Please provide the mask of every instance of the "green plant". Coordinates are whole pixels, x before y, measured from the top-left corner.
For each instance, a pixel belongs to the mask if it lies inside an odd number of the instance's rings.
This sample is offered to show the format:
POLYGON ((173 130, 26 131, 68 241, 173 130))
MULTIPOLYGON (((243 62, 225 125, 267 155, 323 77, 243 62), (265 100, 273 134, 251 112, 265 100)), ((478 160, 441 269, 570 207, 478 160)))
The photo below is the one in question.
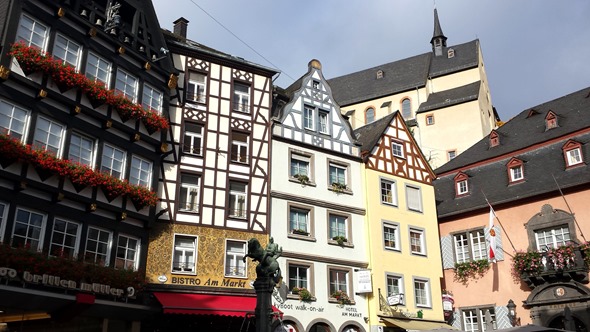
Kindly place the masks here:
POLYGON ((534 274, 539 273, 543 270, 544 266, 542 262, 542 254, 536 251, 531 251, 527 252, 518 252, 514 255, 512 267, 515 272, 520 275, 525 274, 534 274))
POLYGON ((301 301, 308 302, 313 300, 314 298, 313 294, 307 289, 303 287, 299 288, 297 287, 293 287, 292 292, 293 294, 297 294, 299 296, 299 300, 301 301))
POLYGON ((460 263, 456 263, 454 270, 455 274, 455 278, 459 281, 464 283, 471 278, 481 277, 489 269, 490 265, 489 260, 485 259, 478 260, 460 263))
POLYGON ((301 184, 305 185, 309 183, 309 177, 307 175, 303 174, 295 174, 293 177, 297 179, 298 179, 301 184))
POLYGON ((293 234, 302 235, 309 235, 309 233, 304 229, 293 229, 292 232, 293 234))
POLYGON ((352 304, 352 300, 349 297, 345 292, 341 290, 337 290, 331 294, 331 297, 335 299, 340 305, 345 305, 352 304))
POLYGON ((347 238, 343 236, 339 235, 332 238, 332 240, 336 241, 339 244, 337 245, 343 246, 346 241, 347 243, 347 238))
POLYGON ((347 189, 346 184, 337 182, 333 182, 332 185, 332 190, 335 192, 340 193, 346 190, 347 189))

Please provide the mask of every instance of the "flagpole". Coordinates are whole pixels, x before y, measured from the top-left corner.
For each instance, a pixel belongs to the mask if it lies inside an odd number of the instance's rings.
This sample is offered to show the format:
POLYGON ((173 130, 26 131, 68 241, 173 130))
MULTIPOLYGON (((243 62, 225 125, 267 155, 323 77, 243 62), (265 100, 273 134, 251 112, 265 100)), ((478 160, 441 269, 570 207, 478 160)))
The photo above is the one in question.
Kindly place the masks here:
POLYGON ((571 208, 562 191, 554 175, 552 173, 552 176, 561 196, 563 199, 575 223, 578 227, 581 236, 584 241, 587 241, 584 236, 581 228, 571 208))
POLYGON ((516 251, 516 249, 504 227, 500 220, 497 216, 487 197, 483 191, 482 189, 481 191, 482 193, 486 202, 490 208, 494 216, 498 221, 505 235, 512 247, 514 251, 515 253, 516 251))

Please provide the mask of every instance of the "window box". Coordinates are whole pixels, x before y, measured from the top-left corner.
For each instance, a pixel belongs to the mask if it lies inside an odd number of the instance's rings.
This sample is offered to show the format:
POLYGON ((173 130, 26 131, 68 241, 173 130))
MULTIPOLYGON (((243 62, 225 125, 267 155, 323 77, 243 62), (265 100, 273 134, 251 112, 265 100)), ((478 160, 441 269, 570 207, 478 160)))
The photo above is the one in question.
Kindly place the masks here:
POLYGON ((482 259, 478 260, 461 263, 455 263, 455 278, 460 281, 464 283, 471 278, 481 277, 485 272, 487 272, 490 266, 488 259, 482 259))
POLYGON ((340 305, 349 305, 353 303, 353 302, 346 293, 341 290, 338 290, 331 294, 331 297, 335 299, 340 305))
POLYGON ((315 298, 313 294, 307 289, 303 287, 302 288, 294 287, 293 286, 292 293, 299 296, 299 300, 305 302, 310 302, 315 300, 315 298))
POLYGON ((307 175, 303 174, 295 174, 293 177, 298 180, 303 185, 307 185, 309 182, 309 177, 307 175))
POLYGON ((333 183, 332 184, 332 190, 337 193, 341 193, 347 190, 347 188, 346 184, 342 183, 335 182, 333 183))
POLYGON ((310 235, 308 234, 310 233, 306 231, 301 229, 293 229, 292 232, 292 234, 306 236, 310 235))
POLYGON ((335 241, 339 244, 338 245, 342 246, 347 242, 347 238, 343 236, 336 236, 331 239, 335 241))

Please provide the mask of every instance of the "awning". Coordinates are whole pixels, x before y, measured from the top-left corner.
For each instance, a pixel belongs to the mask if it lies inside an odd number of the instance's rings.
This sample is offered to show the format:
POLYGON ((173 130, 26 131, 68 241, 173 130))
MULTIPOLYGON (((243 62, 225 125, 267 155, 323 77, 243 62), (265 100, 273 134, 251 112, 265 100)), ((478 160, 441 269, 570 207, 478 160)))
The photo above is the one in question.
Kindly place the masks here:
MULTIPOLYGON (((201 294, 173 293, 154 292, 154 294, 163 307, 164 313, 173 314, 217 315, 232 316, 238 316, 242 317, 249 313, 253 314, 256 306, 256 297, 236 296, 223 295, 201 294)), ((277 308, 273 306, 271 310, 278 312, 277 308)))
POLYGON ((443 329, 453 330, 457 330, 457 329, 443 322, 439 322, 416 320, 406 320, 402 319, 381 317, 382 320, 389 326, 393 326, 401 328, 407 330, 437 330, 441 331, 443 329))

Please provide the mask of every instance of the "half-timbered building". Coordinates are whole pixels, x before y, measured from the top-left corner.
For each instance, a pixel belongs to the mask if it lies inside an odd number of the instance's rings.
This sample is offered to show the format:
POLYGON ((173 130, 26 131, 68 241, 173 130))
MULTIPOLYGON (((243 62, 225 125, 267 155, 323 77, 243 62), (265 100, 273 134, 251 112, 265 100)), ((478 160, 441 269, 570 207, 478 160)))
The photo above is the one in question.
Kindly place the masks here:
POLYGON ((270 227, 269 199, 270 153, 270 123, 272 79, 276 71, 212 49, 186 38, 187 19, 181 18, 175 22, 174 32, 165 32, 175 67, 179 74, 178 86, 171 94, 171 135, 167 141, 170 151, 163 160, 160 184, 161 203, 158 207, 158 220, 151 237, 147 273, 150 289, 163 307, 163 317, 156 317, 154 324, 160 330, 177 330, 180 326, 200 328, 207 326, 207 331, 250 331, 256 300, 251 283, 256 277, 254 266, 244 262, 248 239, 255 238, 265 247, 270 227))
POLYGON ((155 219, 160 155, 163 151, 162 142, 167 133, 168 83, 172 67, 152 4, 148 1, 28 1, 3 1, 0 5, 1 48, 0 53, 0 245, 0 325, 7 324, 7 329, 24 331, 61 330, 82 326, 89 330, 116 331, 138 331, 142 319, 154 311, 144 304, 141 290, 147 255, 148 229, 155 219))
POLYGON ((441 296, 442 265, 441 261, 433 186, 434 174, 407 126, 400 112, 396 111, 380 119, 359 128, 353 132, 361 144, 361 153, 364 161, 363 174, 367 213, 366 217, 368 244, 370 278, 373 282, 369 297, 369 314, 368 319, 371 331, 418 330, 450 327, 444 323, 441 296))
POLYGON ((332 96, 330 88, 323 76, 320 61, 313 60, 309 63, 307 73, 285 90, 277 88, 273 108, 273 123, 271 196, 273 221, 271 235, 283 248, 280 264, 283 272, 285 297, 275 296, 274 303, 283 313, 283 325, 289 331, 368 331, 366 321, 367 313, 365 284, 361 284, 359 272, 367 267, 368 260, 366 244, 364 194, 362 184, 360 150, 348 121, 341 113, 332 96))

